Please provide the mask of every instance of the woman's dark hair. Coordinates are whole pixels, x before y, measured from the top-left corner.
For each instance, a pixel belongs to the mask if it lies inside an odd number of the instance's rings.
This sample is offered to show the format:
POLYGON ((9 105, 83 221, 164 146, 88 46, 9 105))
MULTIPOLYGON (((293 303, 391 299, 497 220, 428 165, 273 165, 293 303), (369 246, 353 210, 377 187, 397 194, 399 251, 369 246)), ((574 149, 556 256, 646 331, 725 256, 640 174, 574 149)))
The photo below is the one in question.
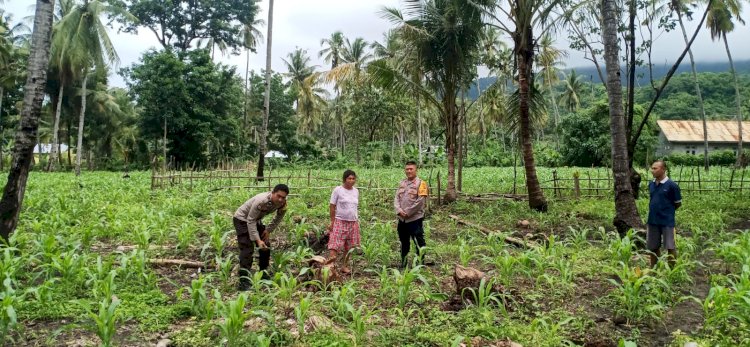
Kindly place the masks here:
POLYGON ((346 169, 348 170, 344 171, 342 181, 346 181, 346 179, 350 176, 354 176, 356 179, 356 173, 352 170, 346 169))

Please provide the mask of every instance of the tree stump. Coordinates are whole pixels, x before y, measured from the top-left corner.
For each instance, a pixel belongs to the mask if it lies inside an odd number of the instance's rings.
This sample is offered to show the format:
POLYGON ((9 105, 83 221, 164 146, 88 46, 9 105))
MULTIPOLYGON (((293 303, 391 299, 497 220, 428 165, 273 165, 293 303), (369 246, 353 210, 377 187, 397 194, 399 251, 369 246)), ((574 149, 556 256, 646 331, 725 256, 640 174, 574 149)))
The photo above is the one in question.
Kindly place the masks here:
POLYGON ((472 293, 469 289, 478 290, 481 281, 484 276, 483 272, 473 268, 465 267, 460 265, 456 265, 454 273, 454 280, 456 284, 456 288, 457 294, 461 296, 465 300, 474 300, 472 293))
POLYGON ((321 256, 313 256, 308 262, 310 268, 314 279, 319 281, 324 287, 331 283, 339 281, 340 279, 335 263, 327 264, 327 259, 321 256))

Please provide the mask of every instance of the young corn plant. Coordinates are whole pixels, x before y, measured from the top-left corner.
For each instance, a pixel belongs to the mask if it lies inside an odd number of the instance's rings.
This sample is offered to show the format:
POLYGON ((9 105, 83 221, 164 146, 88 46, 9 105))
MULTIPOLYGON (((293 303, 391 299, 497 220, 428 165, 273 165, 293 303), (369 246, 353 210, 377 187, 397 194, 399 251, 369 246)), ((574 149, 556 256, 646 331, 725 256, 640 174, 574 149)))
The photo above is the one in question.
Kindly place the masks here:
POLYGON ((353 282, 349 282, 331 292, 331 297, 324 298, 324 301, 330 306, 334 313, 335 318, 342 323, 348 323, 349 321, 350 313, 353 308, 352 302, 356 297, 356 295, 353 282))
POLYGON ((178 229, 176 233, 177 243, 177 249, 184 250, 188 248, 195 241, 197 232, 197 226, 185 224, 178 229))
POLYGON ((19 250, 11 246, 3 249, 2 257, 0 260, 0 275, 3 280, 8 278, 15 282, 18 274, 22 272, 24 263, 26 261, 24 257, 20 257, 13 254, 19 250))
POLYGON ((649 291, 649 284, 660 285, 663 281, 647 275, 638 268, 632 269, 626 264, 621 262, 619 268, 614 270, 615 274, 620 280, 608 279, 616 288, 609 295, 617 302, 618 306, 616 310, 629 320, 636 321, 646 318, 660 319, 661 315, 660 313, 664 307, 655 294, 649 291))
POLYGON ((8 339, 8 335, 17 325, 17 318, 16 309, 23 300, 23 295, 16 292, 12 285, 11 277, 6 277, 3 281, 4 290, 0 294, 0 345, 5 345, 6 340, 8 339))
POLYGON ((305 328, 304 330, 306 320, 307 320, 312 303, 311 295, 307 293, 307 295, 301 298, 298 306, 294 308, 295 317, 297 322, 299 334, 301 336, 303 336, 305 332, 305 328))
POLYGON ((467 291, 471 293, 473 299, 471 303, 478 308, 483 310, 491 308, 493 304, 498 307, 503 314, 507 316, 507 312, 501 296, 500 294, 493 291, 495 281, 494 277, 488 280, 481 278, 478 289, 470 288, 464 288, 463 291, 467 291))
POLYGON ((287 301, 291 300, 295 292, 299 289, 300 285, 296 277, 290 276, 283 272, 277 272, 274 277, 273 285, 277 288, 277 294, 278 298, 282 300, 287 301))
MULTIPOLYGON (((190 303, 191 313, 196 317, 206 320, 214 319, 215 313, 215 309, 208 297, 209 289, 207 285, 208 277, 209 276, 199 275, 197 279, 192 280, 190 287, 185 288, 190 297, 190 303)), ((182 292, 177 295, 180 297, 182 292)))
POLYGON ((221 300, 221 295, 218 290, 214 290, 214 294, 219 314, 223 320, 216 324, 218 325, 223 339, 229 347, 239 346, 241 338, 243 335, 244 324, 250 314, 243 312, 248 299, 247 294, 243 293, 239 294, 237 298, 226 303, 221 300))
POLYGON ((148 250, 151 243, 152 238, 152 234, 149 226, 143 226, 135 232, 136 243, 139 249, 144 250, 148 250))
POLYGON ((589 244, 588 236, 589 238, 590 229, 585 227, 577 229, 569 226, 570 233, 573 247, 577 250, 581 250, 589 244))
POLYGON ((395 284, 397 295, 397 301, 399 309, 403 310, 410 299, 412 291, 414 288, 415 282, 419 281, 428 286, 428 282, 422 273, 423 265, 417 265, 403 272, 403 273, 396 269, 392 269, 393 282, 395 284))
POLYGON ((289 266, 292 262, 294 258, 294 254, 291 252, 275 252, 271 254, 273 260, 271 264, 272 271, 276 273, 282 272, 286 272, 289 266))
POLYGON ((607 249, 609 254, 609 258, 616 264, 621 262, 627 264, 631 261, 630 260, 635 253, 636 245, 633 238, 634 236, 631 230, 624 237, 620 238, 612 238, 607 249))
POLYGON ((218 271, 222 285, 226 286, 229 282, 231 278, 233 267, 235 263, 234 259, 235 255, 233 254, 229 254, 223 258, 218 255, 215 256, 215 260, 218 271))
POLYGON ((369 320, 373 313, 366 306, 362 305, 355 309, 350 304, 348 307, 350 316, 351 318, 349 326, 354 333, 355 339, 355 345, 365 345, 364 339, 368 330, 369 326, 369 320))
POLYGON ((79 301, 79 302, 87 312, 88 317, 92 320, 93 324, 89 328, 94 331, 101 341, 100 346, 104 346, 107 347, 112 346, 113 339, 116 333, 116 326, 119 316, 118 306, 120 305, 120 301, 117 297, 114 296, 110 297, 104 297, 99 300, 98 307, 98 311, 94 312, 91 308, 89 303, 84 301, 79 301))
POLYGON ((468 266, 474 255, 474 250, 468 245, 466 241, 462 239, 461 241, 460 239, 459 252, 459 257, 460 263, 463 267, 468 266))

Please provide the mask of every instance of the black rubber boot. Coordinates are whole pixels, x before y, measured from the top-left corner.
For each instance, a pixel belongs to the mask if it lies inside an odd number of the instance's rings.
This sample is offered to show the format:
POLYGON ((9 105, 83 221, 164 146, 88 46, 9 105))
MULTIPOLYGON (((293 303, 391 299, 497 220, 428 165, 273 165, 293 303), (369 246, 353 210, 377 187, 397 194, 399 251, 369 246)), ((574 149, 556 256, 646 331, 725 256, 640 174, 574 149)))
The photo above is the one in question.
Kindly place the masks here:
POLYGON ((238 285, 238 291, 247 291, 252 287, 251 283, 250 278, 242 276, 244 277, 240 277, 238 285))
POLYGON ((260 249, 259 252, 259 270, 264 272, 263 273, 263 277, 261 277, 265 280, 270 280, 270 271, 268 268, 270 264, 270 256, 271 252, 270 249, 260 249))

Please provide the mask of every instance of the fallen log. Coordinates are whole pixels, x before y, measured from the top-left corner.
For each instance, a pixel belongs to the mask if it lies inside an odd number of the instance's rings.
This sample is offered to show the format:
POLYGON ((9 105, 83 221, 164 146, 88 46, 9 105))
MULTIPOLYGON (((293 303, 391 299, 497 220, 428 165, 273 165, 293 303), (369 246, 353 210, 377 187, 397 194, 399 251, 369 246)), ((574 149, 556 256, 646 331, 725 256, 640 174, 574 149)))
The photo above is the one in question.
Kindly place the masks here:
MULTIPOLYGON (((450 218, 454 220, 459 224, 471 227, 476 229, 482 232, 487 236, 498 232, 489 229, 480 225, 467 221, 463 220, 455 215, 449 215, 450 218)), ((537 246, 532 243, 528 243, 521 239, 515 237, 509 236, 504 236, 505 242, 519 247, 526 248, 534 248, 537 246)))
POLYGON ((156 266, 180 266, 190 268, 204 268, 206 267, 204 262, 194 261, 175 259, 148 259, 149 263, 156 266))

